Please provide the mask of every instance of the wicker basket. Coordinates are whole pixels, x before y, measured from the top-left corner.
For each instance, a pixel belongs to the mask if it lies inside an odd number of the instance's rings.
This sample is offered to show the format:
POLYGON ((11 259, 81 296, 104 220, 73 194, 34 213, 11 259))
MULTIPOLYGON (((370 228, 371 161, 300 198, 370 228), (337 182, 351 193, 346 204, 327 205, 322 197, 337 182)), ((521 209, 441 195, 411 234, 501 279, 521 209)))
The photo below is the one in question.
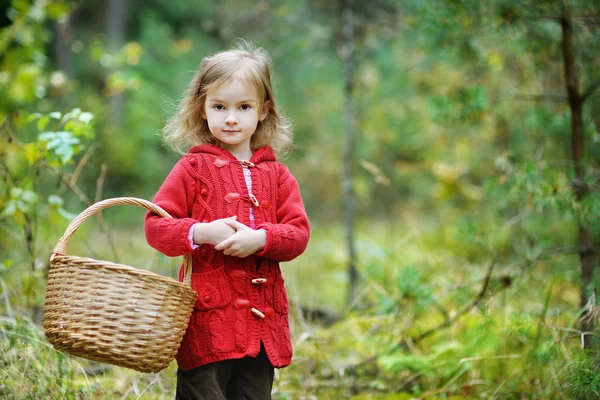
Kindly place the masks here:
POLYGON ((171 218, 169 214, 154 204, 142 199, 124 197, 101 201, 86 209, 73 220, 53 251, 48 277, 44 309, 44 332, 50 343, 58 350, 88 359, 133 369, 140 372, 157 372, 168 366, 177 352, 186 330, 197 294, 191 287, 191 259, 189 255, 184 256, 184 283, 133 267, 87 258, 66 255, 69 240, 83 222, 98 211, 111 206, 125 204, 140 206, 167 218, 171 218))

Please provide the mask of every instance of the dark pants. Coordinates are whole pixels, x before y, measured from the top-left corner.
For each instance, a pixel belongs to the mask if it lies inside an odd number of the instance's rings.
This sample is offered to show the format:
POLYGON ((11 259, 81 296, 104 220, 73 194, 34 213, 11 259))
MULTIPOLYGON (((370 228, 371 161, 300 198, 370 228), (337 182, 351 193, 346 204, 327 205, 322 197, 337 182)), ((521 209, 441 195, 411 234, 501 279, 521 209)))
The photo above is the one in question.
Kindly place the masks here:
POLYGON ((242 359, 228 360, 207 364, 191 370, 185 371, 178 369, 177 374, 177 383, 176 400, 262 400, 271 399, 271 392, 274 374, 274 370, 262 345, 261 350, 256 358, 246 357, 242 359))

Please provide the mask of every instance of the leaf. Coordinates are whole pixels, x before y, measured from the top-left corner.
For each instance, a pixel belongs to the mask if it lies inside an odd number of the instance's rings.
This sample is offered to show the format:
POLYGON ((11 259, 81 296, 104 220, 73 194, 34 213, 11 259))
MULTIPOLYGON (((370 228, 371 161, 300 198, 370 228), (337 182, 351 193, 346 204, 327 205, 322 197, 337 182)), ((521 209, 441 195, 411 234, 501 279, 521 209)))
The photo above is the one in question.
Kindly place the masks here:
POLYGON ((13 187, 10 192, 10 194, 11 198, 16 199, 20 198, 23 192, 23 189, 18 187, 13 187))
POLYGON ((37 112, 28 115, 25 120, 28 122, 30 122, 34 120, 38 119, 43 116, 42 115, 41 113, 37 113, 37 112))
POLYGON ((388 371, 397 372, 403 370, 408 370, 412 372, 422 372, 425 376, 431 370, 431 366, 427 357, 418 355, 407 354, 407 355, 400 353, 393 353, 395 354, 383 355, 378 358, 378 363, 384 370, 388 371))
POLYGON ((12 259, 8 259, 0 263, 0 271, 5 271, 9 269, 13 264, 14 266, 14 260, 12 259))
POLYGON ((73 220, 78 215, 69 212, 63 208, 62 207, 63 203, 64 205, 64 201, 60 196, 54 195, 50 195, 48 198, 48 202, 51 207, 55 208, 56 211, 58 211, 59 215, 69 220, 73 220))
POLYGON ((44 115, 40 117, 37 123, 37 128, 39 131, 43 131, 47 126, 47 125, 50 120, 50 116, 48 115, 44 115))
POLYGON ((16 206, 19 211, 24 214, 26 214, 29 212, 30 208, 30 204, 29 204, 26 202, 21 200, 17 200, 16 202, 16 206))
POLYGON ((24 190, 23 195, 20 197, 27 202, 32 204, 36 202, 37 200, 37 194, 32 191, 28 190, 24 190))
POLYGON ((82 112, 83 111, 79 108, 76 108, 71 111, 67 113, 63 116, 62 121, 63 123, 70 119, 77 118, 79 117, 82 112))
POLYGON ((88 112, 82 112, 80 116, 79 117, 79 121, 80 121, 86 124, 89 124, 93 117, 93 114, 92 114, 88 112))
POLYGON ((69 162, 72 157, 74 152, 72 147, 67 143, 61 143, 55 150, 56 153, 60 158, 63 164, 65 164, 69 162))
POLYGON ((61 207, 61 208, 58 209, 59 214, 65 218, 69 220, 72 220, 77 217, 78 214, 71 213, 61 207))
POLYGON ((20 211, 22 213, 28 213, 32 205, 37 202, 37 194, 30 190, 25 190, 19 187, 15 187, 11 189, 11 200, 7 202, 7 206, 5 208, 2 213, 3 216, 8 216, 15 215, 16 211, 20 211))
POLYGON ((34 165, 39 158, 39 153, 38 148, 36 143, 29 143, 24 146, 25 151, 25 155, 29 165, 31 166, 34 165))
POLYGON ((13 201, 9 201, 4 209, 0 215, 5 216, 13 216, 16 210, 16 203, 13 199, 13 201))
POLYGON ((43 141, 48 141, 46 148, 49 150, 54 150, 55 154, 59 157, 63 165, 70 161, 74 153, 74 146, 79 144, 80 140, 73 136, 72 132, 66 131, 61 131, 57 132, 44 132, 39 135, 39 139, 43 141))
POLYGON ((48 198, 48 203, 54 206, 62 206, 63 202, 64 203, 63 199, 59 196, 55 195, 50 195, 48 198))
POLYGON ((38 139, 44 141, 50 140, 54 137, 56 136, 56 132, 43 132, 38 135, 38 139))
POLYGON ((69 2, 57 2, 53 1, 45 4, 45 10, 49 18, 55 19, 59 20, 60 18, 64 17, 68 14, 69 10, 69 2))
POLYGON ((375 179, 375 182, 388 186, 391 184, 390 179, 384 175, 380 168, 375 164, 363 159, 359 160, 360 165, 372 174, 375 179))

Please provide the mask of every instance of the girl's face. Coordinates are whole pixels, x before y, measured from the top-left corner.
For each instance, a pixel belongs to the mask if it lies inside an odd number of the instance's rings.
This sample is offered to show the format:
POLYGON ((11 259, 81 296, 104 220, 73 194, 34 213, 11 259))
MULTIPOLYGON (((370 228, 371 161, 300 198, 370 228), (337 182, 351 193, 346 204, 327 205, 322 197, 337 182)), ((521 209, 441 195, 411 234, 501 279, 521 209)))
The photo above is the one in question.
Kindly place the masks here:
POLYGON ((219 141, 222 147, 239 157, 248 158, 251 153, 250 146, 251 137, 256 130, 258 122, 264 120, 267 114, 267 104, 260 104, 255 87, 241 79, 235 78, 222 85, 207 92, 203 113, 203 117, 207 122, 212 135, 219 141))

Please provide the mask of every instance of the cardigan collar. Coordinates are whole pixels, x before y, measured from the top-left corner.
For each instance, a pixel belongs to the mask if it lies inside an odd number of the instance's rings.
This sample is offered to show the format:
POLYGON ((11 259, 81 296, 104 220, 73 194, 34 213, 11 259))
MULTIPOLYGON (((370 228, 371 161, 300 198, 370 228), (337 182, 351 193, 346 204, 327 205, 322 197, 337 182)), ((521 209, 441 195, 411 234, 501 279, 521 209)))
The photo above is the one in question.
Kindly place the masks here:
MULTIPOLYGON (((201 153, 210 154, 222 159, 230 161, 239 161, 232 153, 227 150, 212 144, 205 144, 203 145, 199 145, 191 148, 189 153, 201 153)), ((252 163, 256 164, 260 163, 264 161, 276 161, 275 154, 270 146, 265 146, 256 150, 248 161, 252 163)))

